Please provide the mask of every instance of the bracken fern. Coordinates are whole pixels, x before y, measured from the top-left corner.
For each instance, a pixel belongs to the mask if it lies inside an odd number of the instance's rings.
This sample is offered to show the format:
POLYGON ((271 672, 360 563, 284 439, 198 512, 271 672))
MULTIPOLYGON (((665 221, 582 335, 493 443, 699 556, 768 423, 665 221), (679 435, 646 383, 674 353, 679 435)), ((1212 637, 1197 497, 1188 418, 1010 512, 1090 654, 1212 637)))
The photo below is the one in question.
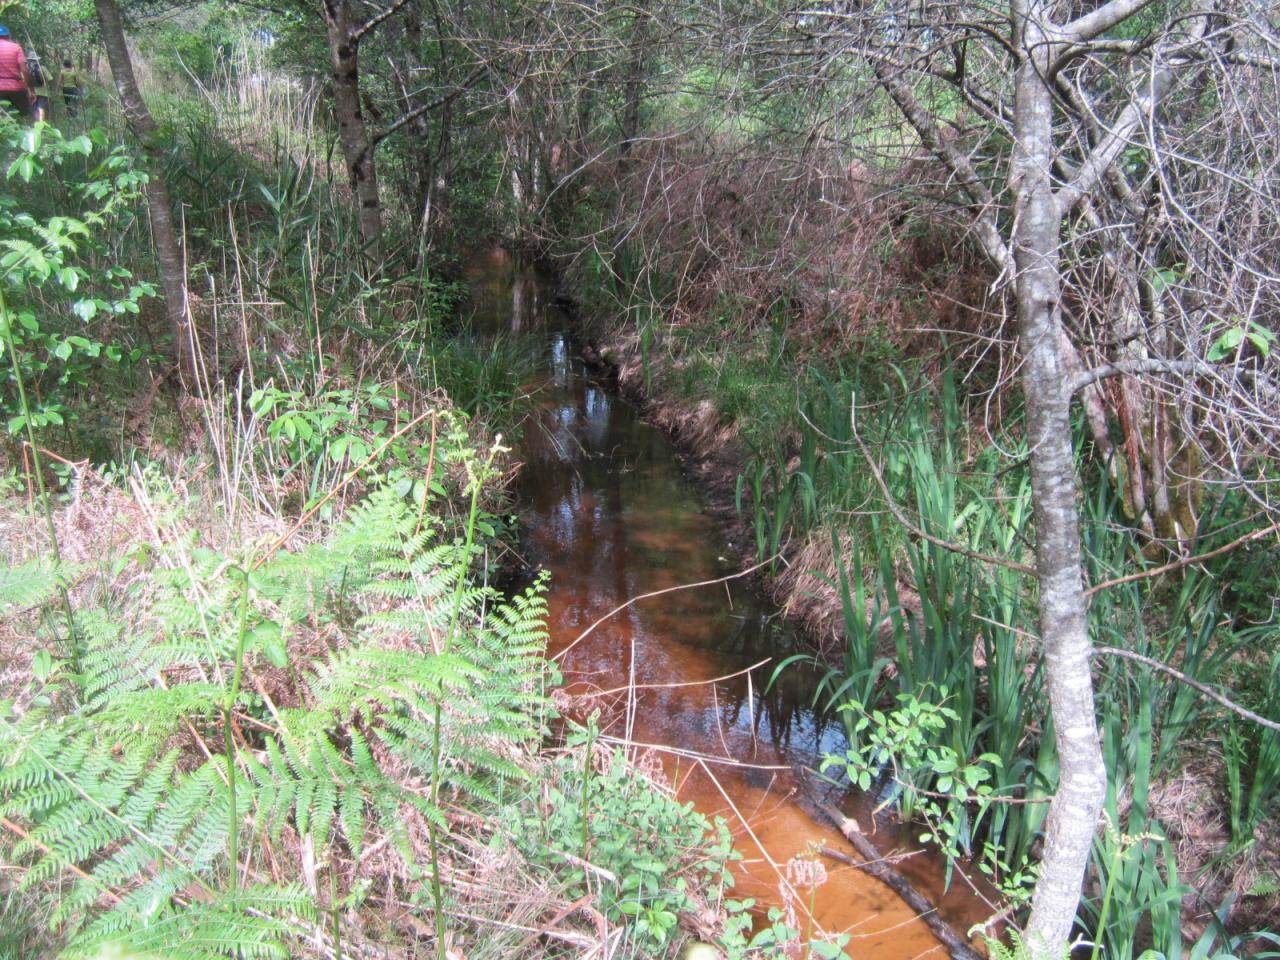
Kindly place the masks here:
MULTIPOLYGON (((510 600, 463 582, 475 552, 461 543, 433 543, 434 527, 388 491, 355 506, 325 542, 258 561, 192 546, 179 536, 156 556, 151 574, 108 608, 82 611, 85 668, 80 676, 62 675, 29 707, 0 703, 0 815, 7 823, 0 854, 21 869, 20 889, 48 900, 47 923, 67 957, 99 955, 103 949, 177 958, 295 956, 302 937, 323 940, 318 890, 297 883, 304 849, 334 872, 339 859, 356 874, 375 835, 400 859, 405 877, 422 877, 420 825, 447 826, 440 806, 458 795, 496 801, 501 781, 521 776, 520 756, 541 737, 546 716, 543 605, 540 586, 510 600), (439 784, 430 784, 436 720, 440 725, 439 784), (223 741, 224 708, 233 698, 228 737, 223 741), (246 681, 238 692, 231 679, 242 665, 246 681), (454 629, 446 650, 439 637, 454 629)), ((0 582, 0 605, 48 600, 57 584, 53 569, 32 565, 0 582)))

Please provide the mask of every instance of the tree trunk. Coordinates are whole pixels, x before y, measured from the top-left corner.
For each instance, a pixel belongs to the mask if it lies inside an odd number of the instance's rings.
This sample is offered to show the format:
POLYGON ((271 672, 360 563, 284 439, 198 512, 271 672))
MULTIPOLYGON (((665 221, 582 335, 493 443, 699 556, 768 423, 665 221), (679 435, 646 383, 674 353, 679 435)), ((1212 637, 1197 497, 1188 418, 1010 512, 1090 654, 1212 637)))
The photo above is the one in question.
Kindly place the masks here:
POLYGON ((359 24, 352 21, 348 0, 324 0, 323 8, 328 40, 335 112, 339 126, 339 136, 351 188, 357 204, 358 227, 361 241, 371 254, 376 254, 381 234, 381 213, 374 157, 360 102, 358 57, 359 41, 356 31, 359 24))
POLYGON ((622 290, 636 278, 622 275, 625 267, 621 257, 623 246, 631 231, 626 217, 628 185, 632 169, 632 146, 639 133, 641 103, 645 82, 650 43, 651 19, 647 3, 641 0, 634 12, 628 44, 628 57, 623 67, 623 107, 615 176, 618 191, 611 245, 611 264, 615 281, 622 290))
POLYGON ((1073 926, 1092 843, 1106 791, 1106 772, 1097 732, 1079 536, 1067 371, 1062 350, 1060 239, 1061 212, 1050 178, 1053 159, 1053 96, 1046 84, 1053 49, 1046 30, 1050 5, 1043 0, 1013 0, 1014 48, 1022 54, 1015 78, 1015 139, 1010 176, 1015 205, 1012 251, 1016 268, 1017 322, 1024 362, 1021 378, 1025 400, 1036 537, 1036 567, 1039 586, 1039 622, 1056 745, 1060 759, 1060 780, 1048 816, 1044 849, 1027 928, 1027 944, 1036 957, 1062 957, 1073 926))
POLYGON ((174 343, 174 354, 183 383, 190 389, 198 383, 195 343, 188 306, 184 255, 175 226, 162 165, 163 150, 157 140, 157 127, 139 91, 124 34, 122 21, 115 0, 95 0, 101 30, 115 84, 122 101, 127 122, 149 161, 149 178, 146 191, 154 244, 163 285, 167 316, 174 343))
MULTIPOLYGON (((417 142, 413 150, 416 158, 412 191, 415 209, 416 231, 421 238, 429 240, 434 227, 433 209, 436 205, 434 191, 437 174, 437 151, 433 149, 430 124, 425 113, 415 117, 409 127, 417 142)), ((405 6, 404 29, 407 58, 411 67, 422 69, 423 30, 420 9, 415 1, 405 6)), ((435 70, 440 86, 447 89, 450 74, 443 37, 439 32, 440 22, 437 16, 437 40, 440 50, 440 58, 435 70)), ((412 69, 402 79, 397 69, 397 76, 402 92, 402 111, 406 116, 416 108, 409 95, 412 69)), ((448 135, 449 106, 446 102, 441 123, 441 151, 448 135)))

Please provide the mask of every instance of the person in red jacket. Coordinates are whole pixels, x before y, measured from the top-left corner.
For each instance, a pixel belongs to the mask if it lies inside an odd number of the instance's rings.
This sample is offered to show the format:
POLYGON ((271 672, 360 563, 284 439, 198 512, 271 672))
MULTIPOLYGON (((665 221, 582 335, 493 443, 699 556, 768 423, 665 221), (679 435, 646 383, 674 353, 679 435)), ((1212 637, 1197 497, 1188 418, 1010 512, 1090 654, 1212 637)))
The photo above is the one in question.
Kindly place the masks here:
POLYGON ((7 106, 24 118, 29 116, 32 103, 30 93, 30 77, 24 52, 21 46, 14 42, 7 27, 0 25, 0 107, 7 106))

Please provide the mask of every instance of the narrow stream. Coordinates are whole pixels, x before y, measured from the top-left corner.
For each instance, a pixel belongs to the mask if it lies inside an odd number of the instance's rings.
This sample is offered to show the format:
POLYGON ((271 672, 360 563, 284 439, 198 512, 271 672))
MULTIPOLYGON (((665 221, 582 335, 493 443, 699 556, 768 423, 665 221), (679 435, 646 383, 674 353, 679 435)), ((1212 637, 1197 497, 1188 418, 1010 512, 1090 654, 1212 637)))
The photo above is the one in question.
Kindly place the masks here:
MULTIPOLYGON (((547 281, 499 251, 475 259, 471 268, 473 323, 478 331, 522 336, 539 355, 538 392, 541 424, 526 426, 519 454, 525 465, 517 484, 523 552, 530 564, 550 571, 550 655, 558 655, 571 693, 599 693, 604 716, 617 718, 605 733, 656 746, 679 796, 708 816, 724 816, 745 859, 736 865, 737 896, 752 896, 763 906, 782 906, 781 881, 789 859, 819 844, 852 853, 845 839, 807 804, 791 767, 817 767, 822 753, 844 749, 841 728, 810 709, 814 676, 793 668, 765 694, 774 664, 795 647, 794 634, 779 614, 740 579, 636 602, 577 640, 594 622, 630 598, 667 588, 721 578, 737 570, 717 523, 703 508, 668 439, 576 357, 566 317, 552 305, 547 281), (716 759, 698 763, 690 754, 716 759)), ((946 955, 927 927, 888 889, 854 868, 823 857, 829 879, 817 890, 813 917, 823 930, 850 933, 849 954, 891 960, 946 955)), ((943 862, 930 854, 916 852, 897 866, 962 931, 991 913, 957 878, 943 898, 943 862)), ((910 828, 900 829, 882 816, 874 840, 882 851, 918 851, 910 828)), ((874 822, 868 802, 852 793, 831 798, 867 828, 874 822)))

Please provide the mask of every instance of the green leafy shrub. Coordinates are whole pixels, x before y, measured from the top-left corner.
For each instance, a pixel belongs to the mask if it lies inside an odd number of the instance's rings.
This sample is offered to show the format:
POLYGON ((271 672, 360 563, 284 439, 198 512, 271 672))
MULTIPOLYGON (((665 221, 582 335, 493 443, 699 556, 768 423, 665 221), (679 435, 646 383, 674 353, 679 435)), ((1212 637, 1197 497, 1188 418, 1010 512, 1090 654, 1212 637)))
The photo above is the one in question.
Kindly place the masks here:
POLYGON ((102 367, 140 358, 142 351, 114 340, 117 318, 139 313, 139 301, 155 292, 148 282, 135 282, 127 269, 114 263, 107 245, 108 233, 119 230, 133 216, 146 178, 124 147, 109 148, 101 131, 68 138, 44 123, 25 129, 5 114, 0 115, 0 152, 12 157, 4 173, 8 186, 0 201, 0 355, 8 369, 0 395, 0 412, 10 434, 63 425, 77 416, 76 404, 102 367))
POLYGON ((553 760, 545 774, 549 784, 535 797, 527 795, 505 809, 501 818, 512 826, 509 838, 525 856, 554 873, 565 886, 567 898, 576 898, 593 891, 596 908, 612 923, 629 922, 639 939, 658 947, 676 939, 678 914, 718 900, 733 881, 725 865, 735 856, 727 826, 719 819, 713 824, 636 770, 618 749, 594 749, 588 737, 585 752, 568 751, 553 760))

